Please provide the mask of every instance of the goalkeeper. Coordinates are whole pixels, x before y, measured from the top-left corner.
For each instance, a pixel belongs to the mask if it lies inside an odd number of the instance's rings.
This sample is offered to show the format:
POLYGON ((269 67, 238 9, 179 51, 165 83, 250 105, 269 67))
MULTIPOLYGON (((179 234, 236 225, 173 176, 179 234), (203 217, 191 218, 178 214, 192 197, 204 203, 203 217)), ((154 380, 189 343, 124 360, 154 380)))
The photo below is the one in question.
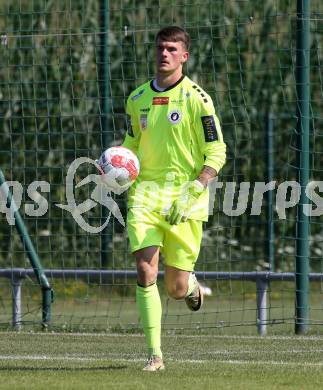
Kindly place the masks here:
POLYGON ((131 93, 127 101, 127 114, 128 118, 127 133, 123 146, 129 148, 138 156, 141 166, 140 174, 129 192, 127 226, 131 249, 136 259, 137 273, 136 301, 148 348, 148 360, 143 370, 156 371, 164 369, 161 347, 161 325, 162 307, 156 282, 157 278, 160 252, 164 256, 165 283, 168 294, 175 299, 184 299, 189 309, 193 311, 199 310, 203 302, 203 294, 193 272, 200 248, 202 236, 202 223, 208 219, 208 184, 218 173, 225 161, 226 148, 211 98, 204 90, 183 74, 183 66, 189 57, 190 38, 186 31, 176 26, 162 28, 156 35, 156 78, 143 84, 131 93))

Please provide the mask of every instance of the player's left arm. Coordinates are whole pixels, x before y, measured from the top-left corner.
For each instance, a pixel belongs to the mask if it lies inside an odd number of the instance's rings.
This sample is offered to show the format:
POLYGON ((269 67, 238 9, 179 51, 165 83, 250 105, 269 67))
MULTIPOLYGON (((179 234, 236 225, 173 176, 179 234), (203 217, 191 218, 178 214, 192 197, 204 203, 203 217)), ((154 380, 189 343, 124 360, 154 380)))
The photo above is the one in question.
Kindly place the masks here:
POLYGON ((176 225, 187 220, 194 205, 205 191, 208 184, 218 173, 224 164, 226 157, 226 146, 223 140, 223 136, 218 118, 215 113, 212 101, 209 97, 201 99, 200 96, 196 96, 196 104, 193 111, 194 116, 193 121, 199 148, 205 159, 203 167, 194 181, 190 182, 190 184, 187 188, 187 196, 184 200, 180 198, 173 203, 168 216, 166 218, 171 225, 176 225))
POLYGON ((211 180, 215 178, 217 176, 217 172, 214 168, 207 166, 204 165, 201 171, 197 177, 197 180, 206 188, 211 180))
POLYGON ((226 161, 226 145, 224 142, 219 120, 215 112, 212 100, 208 95, 205 101, 198 101, 197 108, 195 115, 195 126, 196 134, 200 147, 200 149, 203 154, 205 159, 203 168, 199 173, 196 179, 206 187, 211 180, 216 177, 226 161))

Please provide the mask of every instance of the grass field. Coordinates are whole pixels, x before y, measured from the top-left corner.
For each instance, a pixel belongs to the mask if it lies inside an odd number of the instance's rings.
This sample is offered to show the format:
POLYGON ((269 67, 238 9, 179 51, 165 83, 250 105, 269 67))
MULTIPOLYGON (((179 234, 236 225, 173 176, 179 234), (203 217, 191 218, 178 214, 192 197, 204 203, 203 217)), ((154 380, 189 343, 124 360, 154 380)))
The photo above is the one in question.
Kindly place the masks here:
POLYGON ((159 389, 242 389, 246 390, 261 389, 288 389, 307 390, 322 389, 323 377, 323 337, 296 337, 272 336, 268 337, 246 336, 163 336, 163 346, 166 368, 165 372, 149 373, 141 371, 145 358, 144 338, 139 335, 73 334, 45 333, 25 333, 3 332, 0 335, 0 366, 1 376, 0 389, 159 389))

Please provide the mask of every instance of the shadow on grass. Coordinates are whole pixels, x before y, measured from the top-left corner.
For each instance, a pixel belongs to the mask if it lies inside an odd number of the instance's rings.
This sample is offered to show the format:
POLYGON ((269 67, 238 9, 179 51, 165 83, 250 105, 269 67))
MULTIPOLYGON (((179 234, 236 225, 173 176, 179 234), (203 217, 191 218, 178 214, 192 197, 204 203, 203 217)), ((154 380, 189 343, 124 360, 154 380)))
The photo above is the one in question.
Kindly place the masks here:
POLYGON ((6 367, 0 367, 0 372, 3 371, 29 371, 33 372, 38 371, 92 371, 103 371, 116 370, 120 370, 128 368, 128 366, 126 365, 121 365, 119 366, 115 366, 93 367, 28 367, 24 366, 6 367))

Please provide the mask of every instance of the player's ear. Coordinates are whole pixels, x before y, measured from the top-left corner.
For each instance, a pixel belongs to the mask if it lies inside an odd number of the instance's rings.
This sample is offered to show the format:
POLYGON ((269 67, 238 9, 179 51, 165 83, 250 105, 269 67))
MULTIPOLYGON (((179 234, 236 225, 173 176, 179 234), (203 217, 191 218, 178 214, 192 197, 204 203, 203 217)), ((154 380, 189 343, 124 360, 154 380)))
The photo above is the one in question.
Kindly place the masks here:
POLYGON ((182 59, 182 63, 185 63, 189 58, 189 52, 185 51, 187 52, 183 52, 182 59))

